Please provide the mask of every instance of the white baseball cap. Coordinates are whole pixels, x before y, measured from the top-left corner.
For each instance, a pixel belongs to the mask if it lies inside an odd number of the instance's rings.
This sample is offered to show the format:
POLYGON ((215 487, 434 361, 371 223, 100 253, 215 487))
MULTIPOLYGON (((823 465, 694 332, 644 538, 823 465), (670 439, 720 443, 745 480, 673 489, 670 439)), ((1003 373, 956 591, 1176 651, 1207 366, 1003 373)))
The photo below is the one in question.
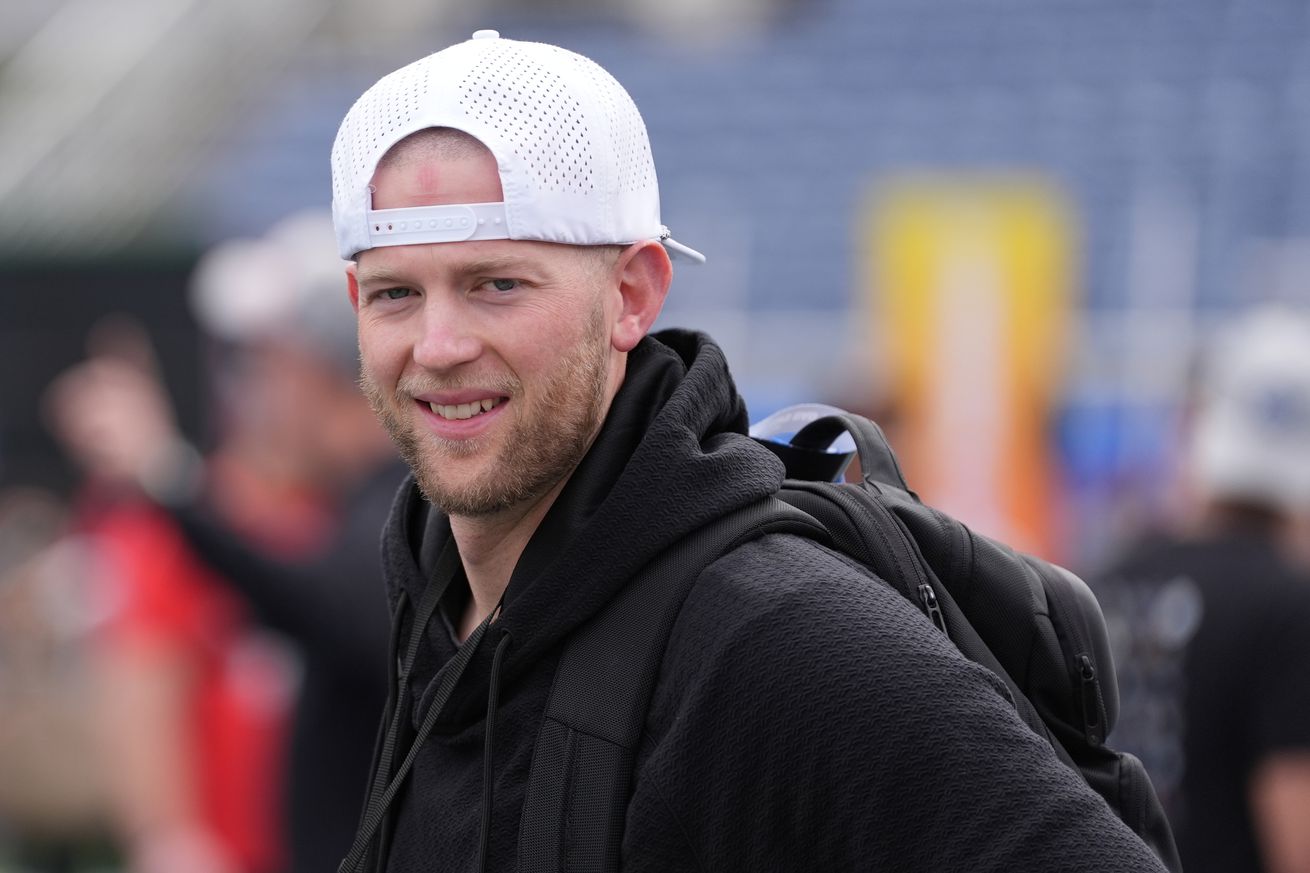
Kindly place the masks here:
POLYGON ((661 241, 671 253, 701 263, 705 256, 674 241, 660 219, 658 184, 645 125, 631 97, 613 77, 592 60, 553 45, 504 39, 494 30, 481 30, 465 41, 428 56, 382 78, 361 96, 344 118, 332 149, 333 221, 341 258, 354 259, 361 250, 384 246, 490 239, 536 240, 578 245, 627 244, 646 239, 661 241), (474 137, 489 149, 497 163, 504 199, 501 203, 458 204, 374 210, 370 183, 380 159, 405 136, 432 127, 454 128, 474 137))
POLYGON ((1252 310, 1231 323, 1218 337, 1202 367, 1198 410, 1189 459, 1197 483, 1216 496, 1256 500, 1294 511, 1310 508, 1310 316, 1284 307, 1267 306, 1252 310))

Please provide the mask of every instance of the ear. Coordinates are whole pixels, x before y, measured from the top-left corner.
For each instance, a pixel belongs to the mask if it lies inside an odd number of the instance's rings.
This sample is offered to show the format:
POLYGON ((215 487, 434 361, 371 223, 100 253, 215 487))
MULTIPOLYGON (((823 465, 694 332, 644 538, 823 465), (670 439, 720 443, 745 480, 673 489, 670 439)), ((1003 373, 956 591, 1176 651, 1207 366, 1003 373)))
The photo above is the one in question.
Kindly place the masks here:
POLYGON ((630 245, 620 256, 615 266, 621 307, 612 332, 612 343, 619 352, 628 352, 644 337, 658 316, 666 299, 672 276, 672 266, 667 252, 658 241, 649 240, 630 245))
POLYGON ((357 271, 358 267, 356 262, 352 261, 347 263, 345 270, 347 279, 348 291, 350 302, 355 312, 358 313, 359 309, 359 289, 357 277, 357 271))

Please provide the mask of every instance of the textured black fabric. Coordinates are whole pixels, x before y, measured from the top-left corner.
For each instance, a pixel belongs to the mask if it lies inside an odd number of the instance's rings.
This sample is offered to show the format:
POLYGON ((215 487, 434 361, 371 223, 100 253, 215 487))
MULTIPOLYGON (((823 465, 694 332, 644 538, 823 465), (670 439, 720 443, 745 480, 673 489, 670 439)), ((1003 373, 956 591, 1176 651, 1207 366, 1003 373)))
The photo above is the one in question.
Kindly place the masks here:
POLYGON ((767 537, 718 562, 692 592, 672 639, 647 733, 660 739, 645 749, 625 840, 625 870, 883 870, 887 871, 1160 870, 1157 860, 1090 789, 1057 760, 1050 747, 1018 720, 990 672, 967 662, 904 597, 852 570, 845 559, 789 537, 767 537))
POLYGON ((1262 870, 1248 802, 1250 776, 1261 760, 1277 752, 1310 752, 1310 576, 1281 559, 1274 539, 1257 530, 1234 529, 1194 540, 1153 533, 1134 544, 1096 580, 1095 590, 1113 627, 1122 696, 1119 725, 1110 738, 1116 745, 1133 751, 1146 763, 1174 822, 1185 871, 1193 873, 1257 873, 1262 870))
POLYGON ((709 564, 745 541, 776 530, 827 538, 813 518, 771 497, 710 523, 668 550, 640 572, 600 615, 574 633, 560 659, 547 707, 546 720, 537 742, 520 832, 519 873, 617 870, 633 766, 658 672, 673 623, 691 586, 709 564))
MULTIPOLYGON (((1148 871, 1161 869, 1146 848, 1017 716, 991 674, 966 660, 902 597, 816 542, 772 534, 731 551, 700 576, 677 618, 657 681, 639 751, 622 852, 626 871, 777 870, 991 870, 1148 871)), ((746 416, 717 346, 696 335, 674 331, 642 342, 600 438, 534 536, 512 576, 502 618, 515 639, 505 662, 494 747, 495 777, 489 870, 512 871, 531 757, 562 645, 572 632, 602 608, 640 567, 694 528, 778 490, 783 473, 777 458, 745 437, 746 416)), ((476 862, 482 776, 483 721, 491 654, 482 647, 420 756, 397 811, 389 870, 472 870, 476 862)), ((410 487, 399 498, 385 546, 389 583, 415 599, 425 583, 420 558, 449 530, 410 487)), ((455 649, 448 632, 429 635, 427 678, 455 649)), ((421 694, 428 681, 419 664, 415 681, 421 694)))

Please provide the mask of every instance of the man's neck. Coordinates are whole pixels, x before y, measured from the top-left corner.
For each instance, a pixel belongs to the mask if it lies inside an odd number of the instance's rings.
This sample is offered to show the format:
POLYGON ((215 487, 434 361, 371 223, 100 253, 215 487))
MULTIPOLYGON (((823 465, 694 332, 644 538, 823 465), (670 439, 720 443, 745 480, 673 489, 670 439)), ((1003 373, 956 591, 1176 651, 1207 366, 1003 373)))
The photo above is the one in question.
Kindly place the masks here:
POLYGON ((493 516, 468 518, 452 516, 450 520, 452 535, 456 541, 471 593, 470 599, 456 629, 460 641, 465 640, 479 624, 491 614, 502 599, 512 573, 529 541, 564 486, 561 481, 550 492, 533 502, 515 507, 493 516))

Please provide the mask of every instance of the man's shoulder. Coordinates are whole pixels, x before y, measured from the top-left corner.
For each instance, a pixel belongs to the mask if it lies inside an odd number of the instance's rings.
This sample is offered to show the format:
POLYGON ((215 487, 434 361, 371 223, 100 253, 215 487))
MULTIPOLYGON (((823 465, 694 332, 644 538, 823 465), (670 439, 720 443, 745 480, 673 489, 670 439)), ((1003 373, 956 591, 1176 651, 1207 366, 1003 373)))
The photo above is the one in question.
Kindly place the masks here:
POLYGON ((700 674, 717 670, 730 670, 739 682, 770 682, 774 671, 784 668, 798 683, 840 672, 864 678, 877 671, 873 686, 896 682, 904 664, 939 665, 938 676, 961 675, 976 670, 914 604, 854 560, 816 541, 789 534, 769 534, 744 543, 707 567, 691 590, 677 619, 667 655, 669 663, 700 674))
POLYGON ((795 615, 797 610, 826 612, 842 601, 846 609, 859 609, 859 605, 886 602, 895 609, 902 607, 915 611, 895 590, 853 559, 817 540, 790 533, 771 533, 749 540, 726 553, 706 568, 689 596, 687 608, 695 609, 699 604, 712 605, 722 618, 737 617, 748 619, 759 614, 772 615, 783 609, 795 615))

